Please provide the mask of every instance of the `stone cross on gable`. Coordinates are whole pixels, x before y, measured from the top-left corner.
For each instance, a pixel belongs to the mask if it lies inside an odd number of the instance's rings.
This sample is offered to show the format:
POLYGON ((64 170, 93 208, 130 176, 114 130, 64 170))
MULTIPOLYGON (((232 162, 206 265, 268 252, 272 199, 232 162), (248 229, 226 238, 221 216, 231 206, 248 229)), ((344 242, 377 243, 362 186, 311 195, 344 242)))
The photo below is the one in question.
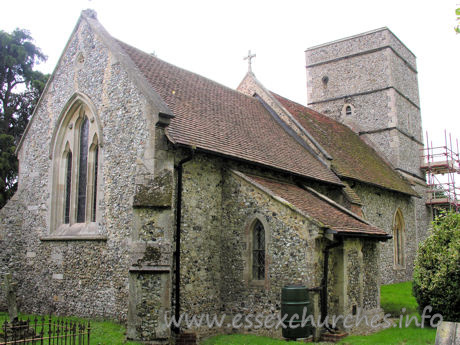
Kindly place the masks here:
POLYGON ((248 72, 252 72, 251 64, 252 62, 252 58, 256 57, 256 54, 251 54, 251 50, 248 51, 248 56, 243 58, 245 59, 243 60, 248 60, 248 72))

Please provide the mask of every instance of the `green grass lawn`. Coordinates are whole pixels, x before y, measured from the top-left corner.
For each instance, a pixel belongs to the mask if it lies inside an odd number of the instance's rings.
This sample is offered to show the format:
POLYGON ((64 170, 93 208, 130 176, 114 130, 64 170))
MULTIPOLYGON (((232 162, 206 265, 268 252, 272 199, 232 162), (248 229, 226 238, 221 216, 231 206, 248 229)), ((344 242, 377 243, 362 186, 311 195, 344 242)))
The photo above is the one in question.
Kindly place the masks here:
MULTIPOLYGON (((221 335, 209 338, 202 341, 199 345, 286 345, 286 341, 267 337, 252 335, 238 334, 233 335, 221 335)), ((304 344, 306 343, 290 341, 289 344, 304 344)))
MULTIPOLYGON (((91 345, 141 345, 141 343, 129 341, 125 341, 125 334, 126 330, 124 326, 114 322, 110 321, 97 321, 74 317, 66 317, 65 320, 79 321, 87 323, 89 320, 91 323, 91 334, 90 339, 91 345)), ((0 313, 0 325, 3 325, 4 321, 9 319, 7 313, 0 313)), ((24 315, 20 315, 21 320, 29 317, 31 320, 36 316, 30 315, 24 315)), ((55 320, 58 319, 54 317, 51 319, 55 320)))
MULTIPOLYGON (((345 338, 337 344, 348 345, 372 344, 379 345, 426 345, 435 343, 436 329, 417 327, 413 321, 409 327, 392 327, 367 336, 350 336, 345 338)), ((405 282, 402 283, 381 286, 381 306, 385 312, 397 318, 402 315, 416 316, 420 318, 417 312, 417 303, 415 299, 412 295, 412 282, 405 282), (406 312, 402 314, 401 309, 406 307, 406 312)), ((288 343, 282 340, 274 339, 252 335, 222 335, 209 338, 202 342, 203 345, 260 345, 264 344, 273 345, 280 345, 288 343)), ((289 344, 301 344, 298 342, 289 342, 289 344)), ((403 326, 406 321, 406 317, 403 317, 403 326)))
POLYGON ((350 336, 341 341, 339 344, 346 345, 374 344, 383 345, 420 345, 424 344, 426 345, 435 343, 436 329, 426 328, 422 329, 414 326, 406 328, 391 328, 366 336, 350 336))
POLYGON ((412 294, 412 282, 404 282, 400 283, 381 286, 381 306, 385 312, 397 317, 401 314, 402 308, 406 308, 406 313, 417 313, 417 308, 418 306, 415 298, 412 294))
MULTIPOLYGON (((408 328, 392 327, 368 336, 350 336, 342 340, 339 344, 346 345, 375 344, 382 345, 422 345, 435 344, 436 329, 416 327, 413 322, 408 328)), ((406 314, 419 316, 417 312, 417 304, 415 299, 412 295, 412 284, 408 282, 396 284, 381 286, 381 306, 385 312, 397 317, 401 314, 402 308, 406 308, 406 314)), ((109 321, 91 321, 91 345, 140 345, 139 342, 125 342, 125 327, 117 323, 109 321)), ((201 342, 202 345, 282 345, 287 343, 286 341, 253 335, 236 334, 234 335, 221 335, 209 338, 201 342)), ((0 325, 7 319, 7 313, 0 313, 0 325)), ((88 322, 88 320, 84 319, 71 317, 66 319, 88 322)), ((300 342, 289 342, 289 344, 305 344, 300 342)), ((406 320, 404 317, 403 324, 406 320)))

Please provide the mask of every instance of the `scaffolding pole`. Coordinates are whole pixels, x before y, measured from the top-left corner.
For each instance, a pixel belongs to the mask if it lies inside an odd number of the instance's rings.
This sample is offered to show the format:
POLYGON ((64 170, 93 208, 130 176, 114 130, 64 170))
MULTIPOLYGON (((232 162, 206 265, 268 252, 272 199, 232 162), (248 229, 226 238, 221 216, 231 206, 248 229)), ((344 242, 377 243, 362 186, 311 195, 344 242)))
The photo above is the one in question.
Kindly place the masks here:
POLYGON ((421 169, 426 172, 427 186, 427 199, 426 204, 432 207, 453 209, 458 212, 460 207, 460 187, 457 186, 456 181, 460 172, 460 159, 458 145, 458 139, 456 139, 456 148, 452 143, 452 138, 451 134, 447 135, 446 129, 444 132, 444 146, 433 146, 429 139, 428 132, 426 134, 426 138, 427 144, 425 148, 421 149, 421 169))

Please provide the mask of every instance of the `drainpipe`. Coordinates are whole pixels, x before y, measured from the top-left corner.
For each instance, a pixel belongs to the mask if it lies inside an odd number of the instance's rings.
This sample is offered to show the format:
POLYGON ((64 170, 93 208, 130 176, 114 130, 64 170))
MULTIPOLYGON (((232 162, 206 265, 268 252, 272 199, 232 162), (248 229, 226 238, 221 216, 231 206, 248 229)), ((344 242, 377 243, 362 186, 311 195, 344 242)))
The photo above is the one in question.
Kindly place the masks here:
MULTIPOLYGON (((176 232, 175 255, 175 319, 177 325, 180 318, 180 259, 181 237, 181 217, 182 195, 182 185, 183 165, 188 161, 192 160, 194 153, 193 149, 191 154, 180 161, 175 167, 177 170, 177 187, 176 210, 176 232)), ((176 334, 180 334, 180 327, 173 324, 172 329, 176 334)))
MULTIPOLYGON (((343 243, 342 237, 339 237, 337 241, 327 245, 326 246, 323 251, 324 257, 323 255, 324 260, 323 267, 323 274, 321 286, 322 291, 321 292, 321 323, 325 320, 327 313, 328 306, 327 302, 328 278, 328 270, 329 252, 330 250, 339 246, 343 243)), ((328 325, 324 325, 326 329, 330 330, 328 325)))

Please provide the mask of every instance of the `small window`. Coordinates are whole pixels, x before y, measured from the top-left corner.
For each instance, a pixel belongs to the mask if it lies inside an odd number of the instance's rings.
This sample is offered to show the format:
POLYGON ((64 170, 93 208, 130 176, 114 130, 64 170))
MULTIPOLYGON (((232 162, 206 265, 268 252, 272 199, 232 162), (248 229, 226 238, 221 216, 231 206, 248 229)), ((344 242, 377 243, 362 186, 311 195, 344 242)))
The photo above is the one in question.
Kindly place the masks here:
POLYGON ((347 116, 351 116, 352 114, 352 109, 350 105, 349 105, 348 106, 347 105, 345 109, 345 113, 347 116))
POLYGON ((396 267, 404 267, 404 221, 402 213, 399 208, 396 212, 394 222, 393 230, 394 252, 394 262, 396 267))
POLYGON ((342 113, 341 111, 342 116, 349 117, 354 115, 355 111, 355 110, 354 106, 350 103, 346 102, 343 106, 342 109, 342 113))
POLYGON ((256 220, 253 229, 253 258, 252 263, 253 263, 252 267, 253 277, 254 280, 265 280, 265 231, 263 226, 259 220, 256 220))

